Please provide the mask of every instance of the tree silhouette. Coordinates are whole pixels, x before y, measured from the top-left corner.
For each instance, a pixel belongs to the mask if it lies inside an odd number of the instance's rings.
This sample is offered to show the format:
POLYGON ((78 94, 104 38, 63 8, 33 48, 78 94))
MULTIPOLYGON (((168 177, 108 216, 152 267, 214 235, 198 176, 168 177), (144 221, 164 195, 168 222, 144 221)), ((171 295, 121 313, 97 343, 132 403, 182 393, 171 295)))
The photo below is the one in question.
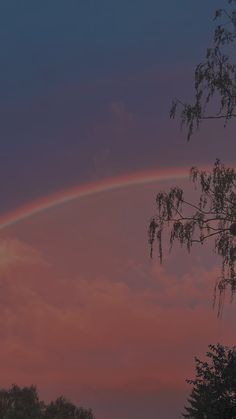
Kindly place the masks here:
POLYGON ((12 385, 9 389, 4 389, 0 390, 0 418, 3 419, 72 419, 95 419, 90 409, 86 410, 81 407, 77 407, 62 397, 60 397, 47 405, 39 399, 36 387, 33 386, 20 388, 16 385, 12 385))
MULTIPOLYGON (((149 226, 149 241, 151 249, 151 257, 153 254, 154 242, 157 241, 160 260, 162 262, 162 244, 164 231, 169 233, 170 249, 176 240, 190 251, 194 243, 204 244, 207 239, 214 239, 213 249, 222 257, 222 266, 221 275, 217 280, 214 297, 219 290, 218 316, 221 312, 226 288, 229 287, 233 296, 236 290, 236 274, 235 270, 236 252, 236 173, 234 169, 225 167, 218 159, 211 172, 202 171, 195 167, 190 170, 190 177, 195 187, 199 188, 199 196, 196 202, 189 202, 185 199, 184 192, 181 188, 175 187, 166 192, 158 192, 156 199, 156 213, 151 219, 149 226)), ((195 97, 193 104, 189 104, 177 99, 173 103, 170 113, 170 117, 175 117, 177 111, 180 107, 180 113, 181 125, 186 125, 188 141, 195 130, 204 119, 223 119, 225 124, 232 118, 236 118, 236 64, 232 63, 231 57, 233 43, 236 39, 236 11, 235 7, 236 0, 227 0, 228 5, 227 9, 218 9, 215 13, 215 20, 221 19, 214 32, 213 41, 213 46, 207 50, 206 60, 198 65, 195 70, 195 81, 194 85, 195 97)))
POLYGON ((65 397, 59 397, 55 401, 51 402, 47 407, 46 405, 44 417, 46 419, 94 419, 94 417, 91 410, 85 410, 81 407, 79 408, 75 406, 64 398, 65 397))
POLYGON ((183 418, 200 419, 232 419, 236 418, 236 347, 231 348, 218 344, 216 345, 209 345, 210 351, 207 352, 208 361, 202 361, 197 358, 195 360, 196 378, 193 380, 187 380, 188 383, 193 385, 190 397, 188 400, 188 406, 185 407, 185 413, 183 413, 183 418))
POLYGON ((21 388, 16 385, 12 385, 8 390, 4 389, 0 390, 0 417, 3 419, 43 419, 43 403, 39 401, 38 395, 35 386, 21 388))
POLYGON ((180 109, 181 125, 187 126, 187 138, 190 139, 194 131, 204 119, 223 119, 225 124, 232 118, 236 118, 236 66, 232 61, 231 57, 234 51, 232 45, 236 40, 236 10, 234 7, 236 0, 227 0, 228 8, 216 10, 214 20, 220 21, 214 32, 213 43, 211 47, 207 49, 205 60, 196 66, 194 76, 194 102, 190 104, 178 99, 174 100, 171 107, 170 116, 174 118, 178 109, 180 109))
POLYGON ((199 187, 200 192, 197 203, 191 203, 185 200, 183 189, 177 187, 171 188, 169 192, 158 192, 156 199, 156 214, 151 220, 149 227, 149 241, 151 248, 151 257, 153 253, 154 242, 158 241, 158 250, 161 263, 163 250, 162 248, 163 234, 165 231, 169 237, 170 250, 176 240, 190 252, 193 244, 198 243, 203 244, 207 240, 213 239, 215 252, 222 257, 222 266, 221 275, 216 284, 216 291, 219 291, 219 315, 221 310, 225 291, 229 286, 233 295, 236 290, 236 273, 235 269, 236 253, 236 170, 226 167, 217 159, 212 172, 200 171, 196 168, 192 168, 190 173, 191 179, 195 186, 199 187))

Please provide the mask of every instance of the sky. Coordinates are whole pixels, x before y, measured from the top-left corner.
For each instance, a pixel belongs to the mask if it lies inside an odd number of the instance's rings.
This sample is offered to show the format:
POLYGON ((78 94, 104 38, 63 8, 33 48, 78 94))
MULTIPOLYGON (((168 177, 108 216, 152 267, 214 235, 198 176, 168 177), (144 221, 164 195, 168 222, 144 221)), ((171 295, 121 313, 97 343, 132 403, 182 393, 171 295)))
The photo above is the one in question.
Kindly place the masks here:
POLYGON ((217 122, 207 122, 187 143, 186 132, 180 130, 178 120, 169 120, 169 111, 172 99, 176 97, 191 101, 194 66, 203 59, 206 48, 211 42, 214 10, 225 5, 225 1, 162 1, 158 0, 112 1, 79 0, 42 2, 2 0, 0 4, 0 134, 0 220, 9 219, 9 214, 18 214, 21 207, 34 208, 41 202, 54 202, 54 198, 75 189, 92 190, 91 185, 112 185, 109 189, 63 202, 6 226, 0 230, 0 291, 1 388, 16 383, 20 385, 37 384, 42 399, 49 400, 63 394, 75 403, 92 408, 98 419, 137 419, 150 418, 171 419, 179 417, 189 391, 185 379, 194 376, 194 355, 204 355, 209 343, 221 342, 230 345, 235 344, 235 302, 226 304, 222 319, 218 319, 212 308, 213 289, 221 261, 212 254, 211 246, 201 249, 196 248, 190 256, 177 246, 160 267, 157 257, 150 261, 147 239, 148 222, 155 211, 155 196, 158 191, 177 184, 186 188, 190 197, 194 197, 187 180, 176 177, 192 166, 211 166, 217 157, 229 164, 236 150, 233 123, 226 128, 217 122), (133 184, 123 179, 145 178, 145 173, 157 173, 153 181, 133 184), (114 189, 114 179, 121 179, 119 188, 114 189), (163 178, 163 173, 169 173, 169 180, 163 178))

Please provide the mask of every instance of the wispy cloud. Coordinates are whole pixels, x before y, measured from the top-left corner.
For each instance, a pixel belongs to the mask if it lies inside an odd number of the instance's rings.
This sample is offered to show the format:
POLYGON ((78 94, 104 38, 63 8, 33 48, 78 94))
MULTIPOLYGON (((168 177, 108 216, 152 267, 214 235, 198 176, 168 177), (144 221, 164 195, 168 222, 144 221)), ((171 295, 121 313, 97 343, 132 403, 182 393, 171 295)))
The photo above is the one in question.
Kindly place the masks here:
POLYGON ((43 262, 42 254, 40 252, 29 245, 21 241, 16 238, 6 238, 4 239, 0 239, 0 273, 5 273, 9 268, 18 266, 36 264, 43 262))

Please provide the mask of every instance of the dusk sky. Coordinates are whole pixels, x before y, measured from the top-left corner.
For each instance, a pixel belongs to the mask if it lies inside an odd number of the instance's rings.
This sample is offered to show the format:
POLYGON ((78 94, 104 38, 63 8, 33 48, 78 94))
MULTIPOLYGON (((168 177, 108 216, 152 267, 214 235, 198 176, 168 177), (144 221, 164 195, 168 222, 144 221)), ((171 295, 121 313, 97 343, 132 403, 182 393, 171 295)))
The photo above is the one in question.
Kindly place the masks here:
POLYGON ((10 219, 15 214, 15 222, 1 229, 0 246, 0 292, 1 388, 14 383, 21 385, 37 385, 41 398, 49 401, 62 393, 76 404, 92 408, 97 419, 173 419, 179 417, 190 390, 184 379, 193 377, 194 355, 203 356, 209 343, 235 344, 236 304, 226 302, 222 320, 212 308, 213 288, 222 262, 213 253, 210 245, 202 249, 194 248, 190 256, 177 246, 160 267, 157 255, 150 261, 147 237, 148 222, 155 211, 155 196, 158 191, 176 184, 186 187, 190 196, 194 197, 187 179, 177 179, 177 175, 194 165, 211 167, 217 157, 225 163, 234 163, 236 148, 233 122, 225 129, 220 122, 206 122, 188 143, 185 130, 180 131, 179 120, 169 120, 169 111, 172 99, 176 97, 191 101, 194 66, 204 58, 206 48, 211 44, 214 10, 225 5, 225 1, 154 0, 136 1, 81 0, 36 2, 27 0, 1 0, 0 5, 0 84, 0 174, 0 220, 10 219), (16 220, 22 206, 36 209, 41 201, 54 202, 54 195, 62 197, 73 188, 91 192, 88 197, 81 193, 78 198, 16 220), (96 191, 91 185, 110 185, 109 190, 96 191), (155 173, 156 180, 143 182, 146 173, 155 173), (121 179, 119 188, 114 188, 114 178, 121 179), (132 177, 140 180, 134 185, 129 181, 132 177))

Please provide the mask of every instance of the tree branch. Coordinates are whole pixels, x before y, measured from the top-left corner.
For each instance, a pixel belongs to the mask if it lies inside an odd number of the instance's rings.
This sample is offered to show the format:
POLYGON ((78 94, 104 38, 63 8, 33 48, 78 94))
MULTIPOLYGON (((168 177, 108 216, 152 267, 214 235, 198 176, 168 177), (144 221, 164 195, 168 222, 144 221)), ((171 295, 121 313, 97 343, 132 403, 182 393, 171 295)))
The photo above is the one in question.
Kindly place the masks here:
POLYGON ((232 114, 228 115, 214 115, 216 116, 212 115, 204 116, 199 117, 200 120, 213 119, 230 119, 232 117, 236 117, 236 114, 232 114))
POLYGON ((204 243, 202 242, 209 238, 213 236, 217 235, 222 231, 224 231, 224 229, 220 230, 219 228, 219 231, 212 233, 202 237, 201 239, 193 239, 192 238, 191 243, 204 243))

